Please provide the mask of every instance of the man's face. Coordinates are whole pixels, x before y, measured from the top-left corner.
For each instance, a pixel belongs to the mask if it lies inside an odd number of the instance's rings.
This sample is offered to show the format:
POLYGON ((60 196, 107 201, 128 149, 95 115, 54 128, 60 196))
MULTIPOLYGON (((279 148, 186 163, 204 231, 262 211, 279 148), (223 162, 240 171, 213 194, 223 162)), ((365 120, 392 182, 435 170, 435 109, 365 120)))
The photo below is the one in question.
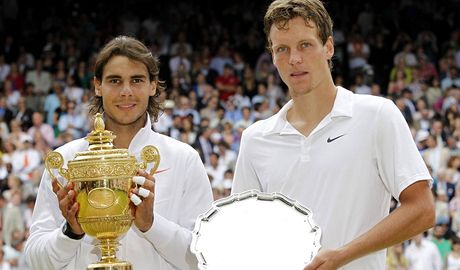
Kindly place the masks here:
POLYGON ((41 114, 37 113, 34 113, 32 117, 32 121, 34 125, 38 126, 42 124, 43 123, 43 119, 41 114))
POLYGON ((282 79, 289 88, 290 93, 292 97, 307 94, 322 85, 330 75, 328 61, 333 56, 334 50, 332 36, 323 45, 318 36, 316 24, 312 23, 307 24, 302 17, 297 17, 287 22, 285 29, 279 29, 276 24, 272 25, 269 35, 272 42, 272 55, 273 61, 282 79))
POLYGON ((442 122, 438 121, 434 121, 432 124, 431 128, 431 132, 434 134, 439 135, 442 133, 443 125, 442 127, 442 122))
POLYGON ((436 226, 435 227, 433 231, 433 235, 437 238, 438 238, 438 239, 443 237, 444 233, 445 232, 443 227, 438 225, 436 226))
POLYGON ((95 80, 95 92, 97 96, 101 96, 103 100, 103 107, 107 120, 107 124, 112 124, 124 126, 133 125, 143 125, 145 121, 146 111, 148 105, 149 97, 154 95, 156 91, 156 82, 150 81, 147 67, 141 62, 130 59, 124 56, 114 56, 108 61, 103 70, 102 81, 95 80))

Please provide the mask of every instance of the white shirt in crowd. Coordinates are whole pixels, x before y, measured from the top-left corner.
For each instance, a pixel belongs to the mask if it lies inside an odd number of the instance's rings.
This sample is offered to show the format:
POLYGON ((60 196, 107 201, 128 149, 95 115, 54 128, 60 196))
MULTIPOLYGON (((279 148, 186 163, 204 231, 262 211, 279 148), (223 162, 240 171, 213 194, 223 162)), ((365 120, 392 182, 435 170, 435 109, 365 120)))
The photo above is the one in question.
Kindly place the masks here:
POLYGON ((430 241, 422 238, 420 245, 416 245, 414 240, 405 250, 405 255, 409 263, 409 270, 442 270, 442 259, 439 251, 436 245, 430 241))

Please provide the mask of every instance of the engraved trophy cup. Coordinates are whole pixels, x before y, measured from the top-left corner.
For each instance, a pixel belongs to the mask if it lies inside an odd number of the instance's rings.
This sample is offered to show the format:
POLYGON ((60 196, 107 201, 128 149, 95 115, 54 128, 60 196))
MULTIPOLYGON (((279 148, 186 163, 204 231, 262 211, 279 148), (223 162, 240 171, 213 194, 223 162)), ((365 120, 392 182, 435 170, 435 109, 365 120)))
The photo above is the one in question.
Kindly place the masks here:
POLYGON ((51 170, 57 170, 61 176, 67 180, 75 183, 75 189, 80 207, 77 218, 84 232, 88 235, 98 239, 98 246, 101 252, 101 258, 99 262, 90 264, 86 270, 132 270, 131 264, 126 261, 121 261, 116 258, 116 254, 119 244, 118 238, 128 231, 134 219, 130 206, 129 192, 136 184, 131 180, 137 173, 138 169, 146 169, 148 163, 153 163, 150 175, 155 172, 159 164, 160 158, 158 149, 150 144, 142 149, 141 156, 142 162, 137 162, 135 156, 129 154, 127 149, 114 149, 112 143, 115 136, 111 131, 105 130, 105 125, 101 114, 96 114, 94 122, 94 130, 87 135, 85 139, 89 142, 88 150, 76 153, 73 160, 68 161, 67 168, 63 168, 64 160, 63 156, 55 151, 48 154, 45 160, 45 166, 51 177, 56 178, 51 170))

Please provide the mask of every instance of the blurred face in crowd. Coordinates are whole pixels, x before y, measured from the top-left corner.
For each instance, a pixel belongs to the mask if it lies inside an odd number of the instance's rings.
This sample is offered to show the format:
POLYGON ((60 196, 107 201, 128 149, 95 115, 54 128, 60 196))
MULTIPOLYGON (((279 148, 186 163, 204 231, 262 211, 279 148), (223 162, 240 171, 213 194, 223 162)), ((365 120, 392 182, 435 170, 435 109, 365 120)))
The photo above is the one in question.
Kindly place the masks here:
POLYGON ((438 239, 442 238, 445 232, 444 227, 440 225, 436 225, 434 228, 433 232, 433 236, 438 239))
POLYGON ((149 97, 155 95, 156 91, 156 82, 149 79, 149 74, 146 66, 142 63, 124 56, 117 56, 111 58, 104 67, 101 81, 95 79, 95 92, 97 96, 101 96, 103 101, 103 106, 108 125, 112 124, 126 126, 132 125, 143 127, 147 116, 146 113, 149 97))
POLYGON ((32 116, 32 121, 35 127, 36 126, 40 126, 43 122, 43 116, 38 112, 34 112, 32 116))
POLYGON ((75 109, 76 105, 73 101, 69 101, 67 104, 67 113, 71 115, 73 115, 75 113, 75 109))
POLYGON ((420 235, 417 235, 412 239, 415 243, 418 247, 421 243, 423 238, 423 234, 418 234, 420 235))
POLYGON ((272 44, 271 50, 274 64, 278 70, 281 77, 288 87, 292 97, 307 94, 324 85, 330 75, 330 71, 328 61, 333 56, 334 50, 332 37, 329 37, 324 44, 320 41, 317 31, 317 26, 313 23, 307 23, 302 17, 297 17, 288 21, 284 27, 278 28, 277 24, 272 25, 269 33, 272 44))
POLYGON ((181 95, 179 105, 180 109, 185 110, 190 108, 190 101, 188 97, 182 96, 181 95))
POLYGON ((453 246, 453 250, 458 253, 459 251, 460 253, 460 241, 456 240, 458 241, 454 241, 453 246))
POLYGON ((217 155, 214 153, 210 155, 210 163, 211 165, 216 167, 218 166, 218 162, 219 158, 218 155, 217 155))
POLYGON ((433 136, 429 136, 426 142, 428 147, 431 148, 435 148, 437 146, 437 142, 435 137, 433 136))
POLYGON ((431 133, 436 135, 440 135, 442 132, 443 126, 441 121, 437 121, 437 120, 433 122, 431 126, 431 133))

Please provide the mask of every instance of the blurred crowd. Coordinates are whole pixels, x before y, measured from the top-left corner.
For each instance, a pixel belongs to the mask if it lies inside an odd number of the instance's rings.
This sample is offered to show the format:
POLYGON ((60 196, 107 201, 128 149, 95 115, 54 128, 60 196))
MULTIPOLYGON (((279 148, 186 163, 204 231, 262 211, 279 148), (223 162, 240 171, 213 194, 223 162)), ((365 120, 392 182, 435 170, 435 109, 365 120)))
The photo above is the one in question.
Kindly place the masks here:
MULTIPOLYGON (((37 189, 44 168, 43 159, 48 152, 71 140, 85 136, 91 129, 91 121, 88 117, 88 104, 93 95, 92 68, 96 52, 107 39, 121 34, 134 36, 145 42, 160 61, 160 78, 166 82, 168 88, 159 96, 165 110, 153 127, 157 131, 189 144, 199 152, 208 173, 216 200, 229 195, 242 131, 256 121, 267 118, 276 113, 290 98, 273 65, 262 29, 262 13, 270 1, 247 1, 223 3, 204 1, 197 5, 187 1, 180 1, 172 5, 167 1, 127 1, 118 5, 100 1, 90 3, 71 1, 36 1, 26 5, 14 0, 0 2, 0 96, 0 247, 0 269, 34 269, 25 265, 21 249, 27 237, 37 189)), ((330 0, 325 3, 334 20, 335 52, 333 74, 335 83, 360 94, 379 95, 392 99, 401 111, 413 133, 414 139, 434 178, 433 189, 436 207, 436 228, 388 250, 388 269, 423 269, 416 265, 434 265, 432 269, 459 269, 460 265, 460 52, 460 15, 454 11, 459 10, 460 1, 417 1, 405 0, 380 3, 356 0, 343 2, 330 0)))

